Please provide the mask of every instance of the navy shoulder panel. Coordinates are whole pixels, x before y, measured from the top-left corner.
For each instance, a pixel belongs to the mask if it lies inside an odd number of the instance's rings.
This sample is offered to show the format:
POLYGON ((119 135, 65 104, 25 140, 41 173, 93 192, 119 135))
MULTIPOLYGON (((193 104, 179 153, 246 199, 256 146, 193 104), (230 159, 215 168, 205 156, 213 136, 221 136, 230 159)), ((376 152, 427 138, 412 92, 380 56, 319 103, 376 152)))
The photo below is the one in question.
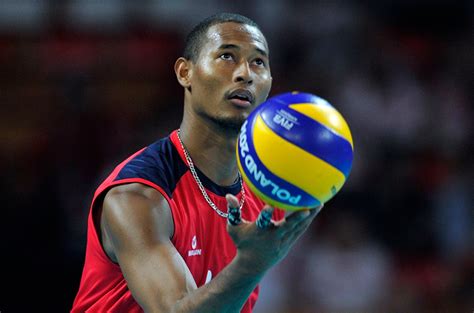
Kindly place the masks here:
POLYGON ((182 161, 169 136, 168 136, 150 145, 126 164, 115 178, 114 181, 119 180, 133 178, 139 178, 147 180, 161 187, 171 199, 171 195, 175 188, 178 181, 187 169, 186 165, 182 161))

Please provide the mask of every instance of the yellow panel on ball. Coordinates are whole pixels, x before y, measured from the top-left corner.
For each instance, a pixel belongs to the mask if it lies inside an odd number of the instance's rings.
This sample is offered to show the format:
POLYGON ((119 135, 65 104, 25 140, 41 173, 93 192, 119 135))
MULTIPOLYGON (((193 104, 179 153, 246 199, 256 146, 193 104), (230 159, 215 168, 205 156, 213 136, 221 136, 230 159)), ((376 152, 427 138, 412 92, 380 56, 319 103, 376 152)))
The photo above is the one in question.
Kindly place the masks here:
POLYGON ((317 105, 313 103, 307 103, 293 104, 289 105, 290 108, 303 114, 313 119, 327 127, 327 128, 332 130, 342 137, 346 139, 351 145, 353 148, 353 141, 349 127, 344 119, 340 113, 331 106, 322 102, 317 105))
POLYGON ((326 162, 320 159, 297 146, 283 139, 276 134, 268 127, 259 115, 255 121, 253 132, 253 139, 256 153, 258 157, 272 173, 290 183, 303 190, 316 198, 323 203, 333 197, 334 193, 340 190, 346 179, 343 173, 326 162))

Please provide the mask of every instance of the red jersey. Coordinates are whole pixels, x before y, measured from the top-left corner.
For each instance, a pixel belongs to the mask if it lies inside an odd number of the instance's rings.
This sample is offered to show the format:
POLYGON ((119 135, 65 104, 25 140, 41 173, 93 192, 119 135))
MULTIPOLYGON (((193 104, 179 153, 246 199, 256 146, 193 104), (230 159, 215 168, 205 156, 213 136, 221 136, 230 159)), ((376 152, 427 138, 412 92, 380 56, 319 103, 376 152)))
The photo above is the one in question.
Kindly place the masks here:
MULTIPOLYGON (((130 183, 140 183, 154 188, 166 198, 170 206, 175 230, 171 241, 188 266, 198 287, 208 282, 220 272, 235 256, 236 248, 226 230, 226 219, 218 215, 205 200, 187 165, 183 152, 177 137, 177 130, 170 135, 137 152, 119 165, 97 189, 92 202, 88 219, 88 227, 86 257, 79 289, 72 307, 72 312, 143 312, 129 290, 119 265, 111 261, 105 253, 101 245, 98 231, 93 218, 95 208, 99 207, 106 192, 113 186, 130 183)), ((214 183, 196 168, 203 185, 212 201, 225 212, 227 205, 224 194, 231 193, 240 198, 241 189, 240 182, 228 187, 223 187, 214 183)), ((254 221, 257 217, 264 204, 244 185, 246 197, 242 212, 243 219, 254 221)), ((258 297, 258 286, 250 295, 241 312, 250 313, 258 297)), ((283 218, 283 212, 276 210, 273 216, 277 219, 283 218)))

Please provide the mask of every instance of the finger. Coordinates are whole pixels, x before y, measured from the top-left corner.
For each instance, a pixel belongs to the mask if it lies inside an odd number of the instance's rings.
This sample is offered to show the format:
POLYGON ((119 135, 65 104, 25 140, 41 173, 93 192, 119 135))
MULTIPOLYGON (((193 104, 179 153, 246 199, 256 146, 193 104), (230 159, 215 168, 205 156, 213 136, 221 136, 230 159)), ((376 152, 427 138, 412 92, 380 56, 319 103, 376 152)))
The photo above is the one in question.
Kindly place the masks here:
POLYGON ((304 209, 302 210, 296 211, 285 217, 285 227, 291 228, 309 216, 310 216, 311 211, 308 209, 304 209))
POLYGON ((310 218, 313 218, 317 216, 321 211, 324 206, 324 204, 322 204, 318 206, 310 209, 310 218))
POLYGON ((304 223, 306 224, 302 227, 298 227, 289 232, 288 231, 282 239, 282 244, 294 244, 298 238, 300 238, 303 233, 305 233, 311 223, 304 223))
POLYGON ((236 197, 230 194, 227 194, 226 197, 228 209, 228 217, 227 215, 228 224, 234 226, 241 224, 242 220, 241 217, 241 213, 239 205, 239 203, 236 197))
POLYGON ((312 209, 309 216, 299 223, 297 224, 292 228, 283 233, 283 243, 296 241, 308 228, 311 224, 314 219, 317 215, 319 211, 318 210, 314 210, 312 209))
POLYGON ((316 214, 315 215, 319 214, 319 213, 323 208, 324 207, 324 203, 322 203, 318 206, 310 209, 313 211, 315 211, 316 214))
POLYGON ((302 229, 304 230, 313 222, 314 218, 318 215, 318 211, 312 209, 307 217, 303 220, 294 226, 292 231, 293 231, 297 232, 302 229))
POLYGON ((256 221, 256 227, 263 230, 268 228, 271 224, 271 220, 274 209, 274 208, 269 206, 265 206, 263 210, 260 213, 256 221))
POLYGON ((300 221, 309 218, 316 216, 321 210, 324 206, 324 204, 319 204, 321 205, 311 208, 307 208, 297 211, 296 211, 289 215, 285 218, 286 222, 288 222, 292 224, 296 224, 300 221))
POLYGON ((309 225, 318 213, 319 213, 322 206, 319 206, 313 209, 305 209, 298 211, 294 212, 286 217, 284 222, 281 224, 280 231, 283 235, 287 232, 290 232, 297 228, 302 227, 308 227, 305 225, 309 225))

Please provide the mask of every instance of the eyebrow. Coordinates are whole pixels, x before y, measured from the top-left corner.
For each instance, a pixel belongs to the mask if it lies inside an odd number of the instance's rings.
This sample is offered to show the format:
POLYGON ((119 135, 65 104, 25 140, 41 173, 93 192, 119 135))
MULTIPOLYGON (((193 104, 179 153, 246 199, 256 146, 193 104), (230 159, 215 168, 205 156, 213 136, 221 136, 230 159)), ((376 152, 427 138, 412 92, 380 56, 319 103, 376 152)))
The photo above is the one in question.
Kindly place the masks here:
MULTIPOLYGON (((233 49, 240 50, 240 47, 234 44, 223 44, 217 49, 222 50, 229 49, 233 49)), ((268 53, 266 51, 259 48, 255 48, 256 51, 266 57, 268 57, 268 53)))

